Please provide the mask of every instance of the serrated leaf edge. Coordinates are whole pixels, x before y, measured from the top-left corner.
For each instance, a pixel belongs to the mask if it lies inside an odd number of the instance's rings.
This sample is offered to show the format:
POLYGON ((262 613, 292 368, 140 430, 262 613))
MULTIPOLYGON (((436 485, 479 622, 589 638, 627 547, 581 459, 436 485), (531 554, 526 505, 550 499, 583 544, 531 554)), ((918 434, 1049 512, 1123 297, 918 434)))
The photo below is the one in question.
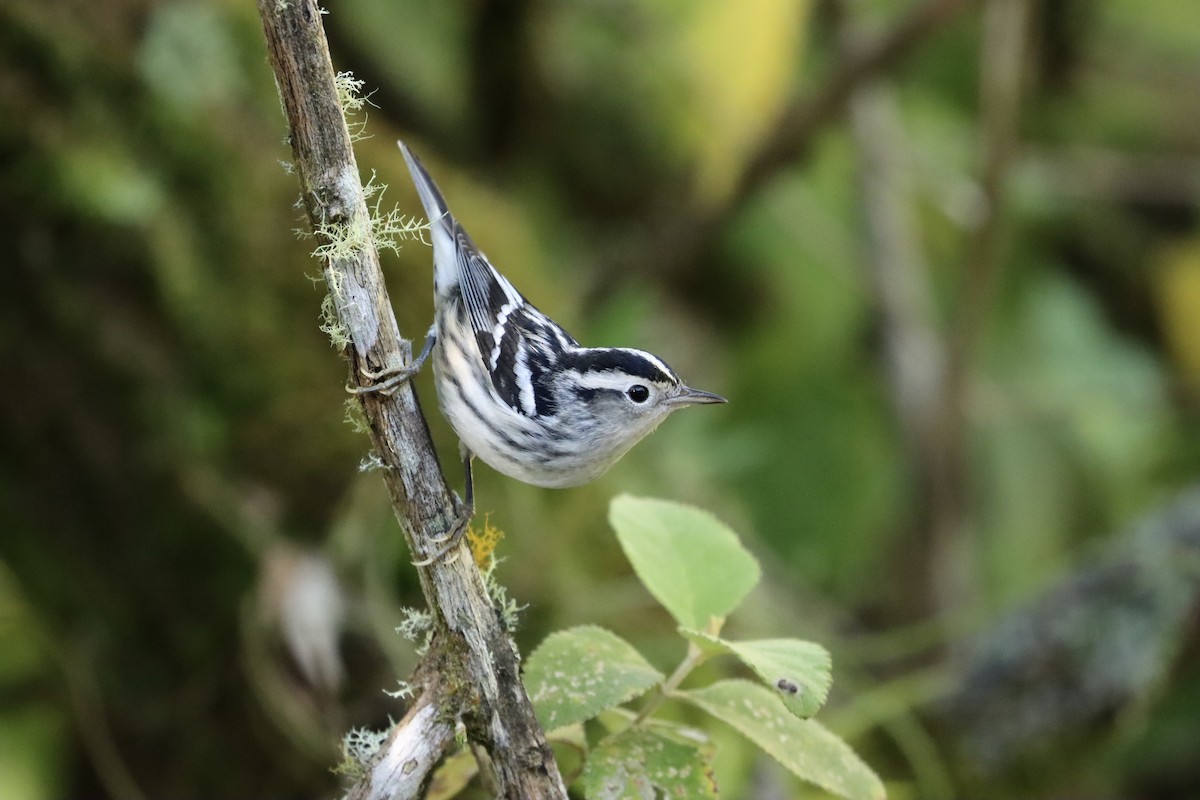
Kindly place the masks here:
POLYGON ((736 648, 740 645, 751 645, 763 642, 790 641, 811 645, 819 650, 824 655, 825 669, 832 672, 832 658, 827 649, 817 643, 806 640, 782 638, 749 640, 741 642, 727 639, 683 626, 676 629, 687 640, 696 644, 708 656, 716 654, 725 654, 734 656, 752 671, 756 677, 784 703, 784 707, 800 719, 808 719, 815 715, 827 700, 832 681, 825 682, 816 696, 816 705, 810 714, 801 714, 789 704, 782 694, 789 689, 781 683, 787 678, 766 676, 756 664, 749 660, 736 648))
MULTIPOLYGON (((639 666, 644 667, 646 671, 654 674, 654 680, 644 687, 622 693, 621 698, 610 705, 603 705, 595 708, 585 705, 580 708, 586 715, 579 722, 590 720, 607 710, 618 707, 645 693, 657 685, 661 685, 665 678, 664 674, 647 661, 635 647, 623 638, 604 627, 597 625, 580 625, 553 632, 547 635, 525 660, 526 665, 536 659, 537 655, 552 639, 586 631, 597 632, 617 640, 626 646, 641 662, 639 666)), ((555 725, 555 730, 573 723, 555 725)), ((554 725, 554 721, 547 721, 546 726, 554 725)))

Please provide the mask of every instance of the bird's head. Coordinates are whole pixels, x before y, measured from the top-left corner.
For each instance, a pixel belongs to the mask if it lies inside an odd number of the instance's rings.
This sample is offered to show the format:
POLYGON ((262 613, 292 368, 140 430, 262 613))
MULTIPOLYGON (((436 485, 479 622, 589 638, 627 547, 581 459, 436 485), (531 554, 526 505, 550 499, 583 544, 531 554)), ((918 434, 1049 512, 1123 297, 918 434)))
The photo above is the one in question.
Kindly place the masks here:
POLYGON ((723 403, 725 399, 717 395, 689 387, 659 358, 643 351, 625 348, 587 348, 572 354, 563 365, 564 381, 559 390, 568 393, 570 405, 579 410, 579 423, 591 427, 597 448, 614 450, 614 460, 650 432, 672 412, 689 405, 723 403))

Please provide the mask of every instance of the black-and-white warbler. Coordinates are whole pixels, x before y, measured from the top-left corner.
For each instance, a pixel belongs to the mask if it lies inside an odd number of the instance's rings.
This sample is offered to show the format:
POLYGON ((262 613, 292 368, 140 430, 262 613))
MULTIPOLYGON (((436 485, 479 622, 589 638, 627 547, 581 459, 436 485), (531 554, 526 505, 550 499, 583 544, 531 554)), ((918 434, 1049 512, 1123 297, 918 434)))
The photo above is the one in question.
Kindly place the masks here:
POLYGON ((422 352, 411 366, 359 391, 391 390, 415 374, 432 351, 436 388, 441 410, 461 440, 466 472, 466 509, 437 559, 457 543, 473 510, 471 459, 474 454, 500 473, 537 486, 557 488, 575 486, 597 478, 676 409, 689 405, 726 402, 721 396, 687 387, 669 367, 655 355, 630 348, 586 348, 528 301, 491 264, 450 211, 440 191, 419 160, 399 142, 429 221, 434 265, 435 319, 422 352))

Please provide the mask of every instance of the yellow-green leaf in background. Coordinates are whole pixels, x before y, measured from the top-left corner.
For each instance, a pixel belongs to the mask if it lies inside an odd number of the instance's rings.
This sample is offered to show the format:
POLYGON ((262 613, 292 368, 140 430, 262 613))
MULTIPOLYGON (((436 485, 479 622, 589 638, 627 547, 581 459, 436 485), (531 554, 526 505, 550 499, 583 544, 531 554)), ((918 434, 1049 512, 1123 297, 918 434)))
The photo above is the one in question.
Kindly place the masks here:
POLYGON ((1160 258, 1154 284, 1164 334, 1171 354, 1189 389, 1194 393, 1200 393, 1200 239, 1190 239, 1166 250, 1160 258))
POLYGON ((810 3, 806 0, 707 0, 692 7, 689 18, 683 22, 675 50, 691 97, 686 131, 697 169, 696 188, 701 201, 714 202, 728 191, 747 154, 773 124, 789 97, 802 51, 810 3))

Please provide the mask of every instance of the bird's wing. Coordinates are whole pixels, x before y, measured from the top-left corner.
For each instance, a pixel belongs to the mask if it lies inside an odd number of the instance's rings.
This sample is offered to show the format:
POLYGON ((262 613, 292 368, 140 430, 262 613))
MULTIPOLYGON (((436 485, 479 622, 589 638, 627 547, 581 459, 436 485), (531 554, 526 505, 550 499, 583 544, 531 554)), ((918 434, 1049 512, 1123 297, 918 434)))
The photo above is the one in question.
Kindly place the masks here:
POLYGON ((463 231, 457 235, 461 293, 483 364, 501 400, 526 417, 544 416, 554 413, 555 407, 549 379, 561 352, 579 347, 575 340, 524 298, 503 275, 496 271, 463 231))
POLYGON ((493 267, 449 209, 439 189, 415 155, 401 141, 400 146, 429 219, 435 264, 435 289, 440 303, 457 292, 461 298, 484 365, 500 398, 513 409, 529 417, 554 413, 554 402, 548 379, 560 353, 579 346, 573 338, 533 306, 493 267))

